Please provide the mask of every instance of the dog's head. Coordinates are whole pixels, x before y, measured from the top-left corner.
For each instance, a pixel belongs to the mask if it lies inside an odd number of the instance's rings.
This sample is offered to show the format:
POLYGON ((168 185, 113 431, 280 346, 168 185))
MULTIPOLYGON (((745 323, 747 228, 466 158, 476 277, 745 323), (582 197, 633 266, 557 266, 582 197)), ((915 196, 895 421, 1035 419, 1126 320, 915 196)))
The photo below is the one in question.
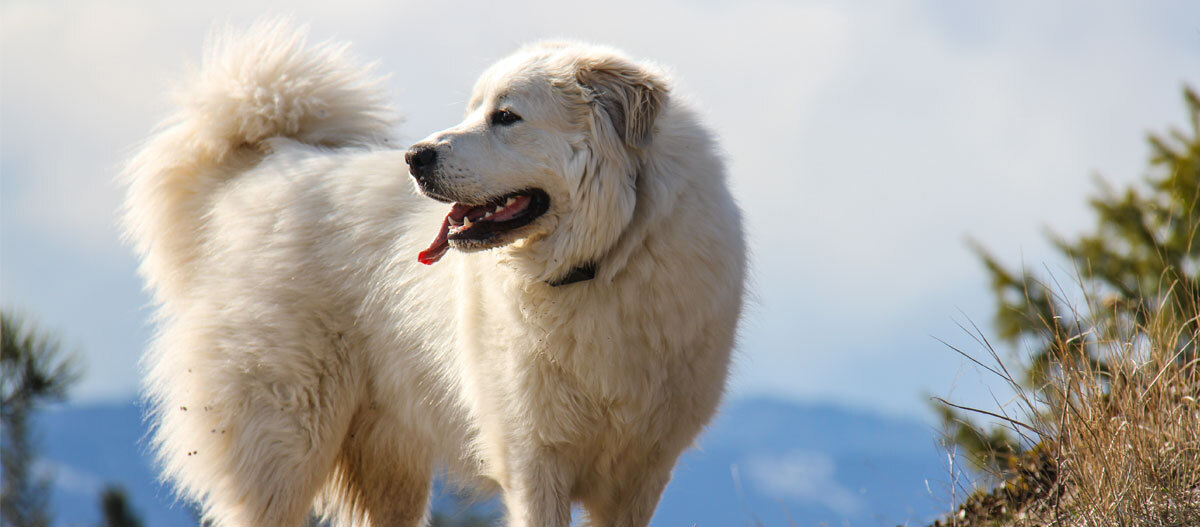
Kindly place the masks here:
POLYGON ((471 251, 505 246, 538 247, 548 274, 595 262, 615 243, 634 213, 638 172, 654 135, 654 122, 666 104, 668 90, 664 78, 651 67, 633 62, 612 50, 572 43, 544 43, 526 47, 488 69, 476 84, 463 122, 411 146, 406 158, 420 191, 431 198, 452 204, 435 242, 421 254, 421 262, 433 264, 450 248, 471 251))

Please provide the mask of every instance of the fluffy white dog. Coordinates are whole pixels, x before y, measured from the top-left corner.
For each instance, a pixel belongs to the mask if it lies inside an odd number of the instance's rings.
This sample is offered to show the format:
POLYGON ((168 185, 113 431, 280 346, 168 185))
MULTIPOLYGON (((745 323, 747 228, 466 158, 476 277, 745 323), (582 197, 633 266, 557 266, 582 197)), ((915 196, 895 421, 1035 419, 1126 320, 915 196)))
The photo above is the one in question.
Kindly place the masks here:
POLYGON ((153 442, 166 476, 218 526, 300 526, 314 505, 342 525, 418 526, 426 519, 432 477, 442 466, 469 488, 502 491, 511 526, 566 527, 573 501, 582 503, 593 526, 646 526, 677 458, 713 415, 723 391, 742 301, 746 257, 740 219, 712 136, 671 92, 663 72, 604 48, 562 42, 529 46, 490 68, 477 83, 463 122, 404 151, 387 142, 392 121, 377 83, 337 45, 307 46, 297 28, 276 22, 215 40, 199 73, 185 84, 181 109, 128 165, 127 231, 142 259, 141 270, 158 303, 158 333, 146 358, 146 390, 153 407, 153 442))

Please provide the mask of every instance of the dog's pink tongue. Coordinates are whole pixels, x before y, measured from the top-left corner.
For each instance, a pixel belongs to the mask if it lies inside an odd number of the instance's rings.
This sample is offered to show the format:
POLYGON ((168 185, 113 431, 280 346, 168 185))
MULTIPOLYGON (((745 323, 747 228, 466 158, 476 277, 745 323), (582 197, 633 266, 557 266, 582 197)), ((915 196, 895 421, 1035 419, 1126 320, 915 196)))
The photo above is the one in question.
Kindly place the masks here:
POLYGON ((430 265, 440 260, 445 253, 449 250, 448 237, 449 226, 452 219, 457 223, 461 224, 463 219, 472 207, 465 205, 455 203, 447 215, 444 219, 437 236, 433 241, 428 248, 420 252, 418 256, 418 261, 423 264, 430 265))
POLYGON ((427 249, 420 252, 418 256, 418 261, 423 264, 427 265, 431 265, 439 260, 449 250, 448 237, 449 219, 444 219, 437 236, 427 249))

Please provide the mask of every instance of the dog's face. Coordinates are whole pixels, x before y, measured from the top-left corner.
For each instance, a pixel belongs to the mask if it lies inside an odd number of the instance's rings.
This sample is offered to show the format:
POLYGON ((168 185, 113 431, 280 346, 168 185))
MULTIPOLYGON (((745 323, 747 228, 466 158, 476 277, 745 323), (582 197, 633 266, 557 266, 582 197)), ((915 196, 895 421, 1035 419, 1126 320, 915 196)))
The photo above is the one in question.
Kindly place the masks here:
POLYGON ((434 263, 450 248, 468 251, 511 245, 548 244, 547 258, 573 266, 587 263, 613 244, 631 217, 636 200, 635 185, 642 151, 651 141, 654 121, 666 101, 667 90, 659 75, 611 51, 577 44, 550 43, 525 48, 487 70, 476 85, 463 122, 415 144, 407 154, 410 170, 422 194, 452 204, 435 242, 420 256, 423 263, 434 263))

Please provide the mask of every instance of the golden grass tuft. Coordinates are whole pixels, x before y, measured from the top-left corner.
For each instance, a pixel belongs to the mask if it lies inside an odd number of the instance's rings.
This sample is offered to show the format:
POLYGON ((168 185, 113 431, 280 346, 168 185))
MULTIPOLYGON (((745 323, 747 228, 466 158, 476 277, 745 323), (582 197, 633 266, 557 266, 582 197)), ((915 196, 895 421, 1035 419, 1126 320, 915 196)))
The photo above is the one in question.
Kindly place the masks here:
POLYGON ((1087 295, 1089 317, 1077 312, 1042 322, 1055 351, 1044 385, 1031 388, 1018 383, 977 327, 973 334, 990 354, 995 368, 973 360, 1003 378, 1018 392, 1016 418, 1003 407, 994 412, 943 403, 998 418, 1034 446, 1021 454, 998 454, 1004 468, 992 476, 1002 483, 990 491, 973 493, 952 515, 934 524, 941 526, 1157 526, 1200 527, 1200 350, 1200 317, 1197 290, 1174 283, 1161 296, 1158 306, 1136 312, 1113 301, 1090 303, 1096 295, 1087 295), (1107 327, 1063 327, 1061 320, 1106 320, 1107 327), (1101 310, 1126 310, 1111 316, 1096 316, 1101 310))

